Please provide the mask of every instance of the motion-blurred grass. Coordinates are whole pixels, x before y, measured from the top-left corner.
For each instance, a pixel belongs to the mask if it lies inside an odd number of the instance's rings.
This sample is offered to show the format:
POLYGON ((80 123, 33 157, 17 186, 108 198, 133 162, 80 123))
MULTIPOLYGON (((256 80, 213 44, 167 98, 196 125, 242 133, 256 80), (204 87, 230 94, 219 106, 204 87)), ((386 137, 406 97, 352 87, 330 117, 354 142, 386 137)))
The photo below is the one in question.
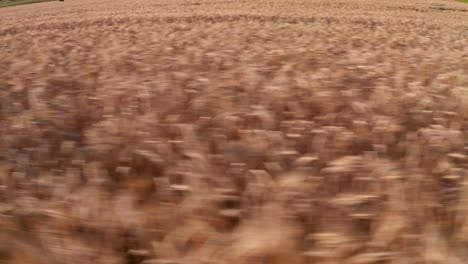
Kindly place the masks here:
POLYGON ((28 4, 44 2, 50 1, 52 0, 0 0, 0 8, 2 7, 6 7, 19 5, 28 4))

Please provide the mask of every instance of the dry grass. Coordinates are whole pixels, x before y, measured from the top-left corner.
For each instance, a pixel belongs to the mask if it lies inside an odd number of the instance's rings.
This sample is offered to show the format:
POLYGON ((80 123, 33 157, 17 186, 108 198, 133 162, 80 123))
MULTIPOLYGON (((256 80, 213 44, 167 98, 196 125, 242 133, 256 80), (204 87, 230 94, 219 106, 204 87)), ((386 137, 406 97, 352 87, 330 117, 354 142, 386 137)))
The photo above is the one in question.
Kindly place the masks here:
POLYGON ((207 263, 218 264, 277 263, 345 263, 464 263, 467 257, 468 227, 468 145, 468 8, 462 3, 441 0, 391 1, 358 0, 274 1, 169 0, 113 1, 76 0, 0 9, 0 263, 129 263, 207 263))

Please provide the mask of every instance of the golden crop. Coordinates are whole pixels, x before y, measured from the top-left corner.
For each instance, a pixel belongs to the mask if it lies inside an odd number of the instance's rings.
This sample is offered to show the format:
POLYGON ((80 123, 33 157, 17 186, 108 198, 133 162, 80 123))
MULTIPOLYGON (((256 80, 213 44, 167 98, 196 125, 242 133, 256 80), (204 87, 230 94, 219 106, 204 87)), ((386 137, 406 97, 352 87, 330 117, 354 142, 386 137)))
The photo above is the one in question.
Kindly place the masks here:
POLYGON ((0 263, 193 264, 296 264, 421 263, 428 264, 465 263, 468 252, 468 133, 468 5, 445 0, 257 0, 65 0, 0 9, 0 263))

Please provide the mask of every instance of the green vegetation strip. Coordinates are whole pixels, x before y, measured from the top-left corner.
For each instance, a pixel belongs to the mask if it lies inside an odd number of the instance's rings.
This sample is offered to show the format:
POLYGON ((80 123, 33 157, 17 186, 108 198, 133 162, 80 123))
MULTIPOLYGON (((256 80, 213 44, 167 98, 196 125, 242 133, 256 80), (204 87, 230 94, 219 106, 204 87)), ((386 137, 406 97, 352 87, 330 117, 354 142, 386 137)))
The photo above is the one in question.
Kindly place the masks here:
POLYGON ((19 5, 28 4, 37 3, 51 1, 53 0, 0 0, 0 7, 6 7, 19 5))

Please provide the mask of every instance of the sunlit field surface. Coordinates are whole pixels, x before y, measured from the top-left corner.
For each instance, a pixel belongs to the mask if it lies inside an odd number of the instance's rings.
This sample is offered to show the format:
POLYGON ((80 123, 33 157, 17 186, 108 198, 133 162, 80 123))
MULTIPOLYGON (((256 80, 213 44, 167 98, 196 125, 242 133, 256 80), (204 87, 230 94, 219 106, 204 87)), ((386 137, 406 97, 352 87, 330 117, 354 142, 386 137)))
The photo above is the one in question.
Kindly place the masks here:
POLYGON ((310 263, 343 264, 385 263, 400 264, 463 264, 468 255, 468 6, 462 2, 438 0, 256 0, 67 0, 0 8, 0 263, 18 264, 140 264, 305 264, 310 263))

